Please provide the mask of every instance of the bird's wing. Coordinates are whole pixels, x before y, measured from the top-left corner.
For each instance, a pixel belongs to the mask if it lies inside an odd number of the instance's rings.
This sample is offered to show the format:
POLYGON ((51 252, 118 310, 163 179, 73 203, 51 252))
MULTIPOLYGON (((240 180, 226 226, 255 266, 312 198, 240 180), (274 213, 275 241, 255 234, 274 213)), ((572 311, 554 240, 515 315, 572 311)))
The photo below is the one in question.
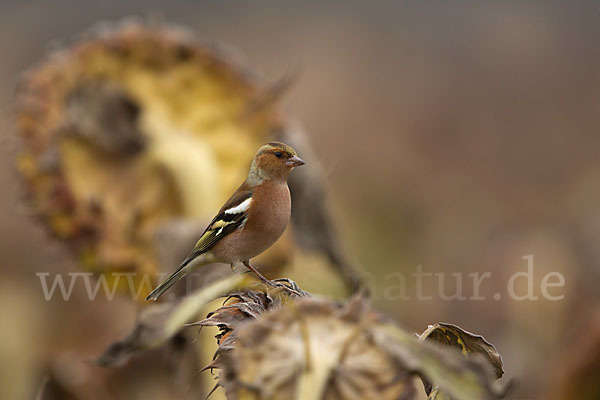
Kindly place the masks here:
POLYGON ((252 190, 239 190, 228 200, 208 226, 198 241, 190 254, 180 266, 186 265, 201 254, 211 249, 220 240, 237 229, 245 225, 248 215, 248 210, 252 201, 252 190))
POLYGON ((219 241, 230 233, 241 227, 243 227, 248 216, 248 210, 252 201, 252 191, 243 184, 225 204, 206 229, 191 253, 177 269, 163 282, 154 289, 145 300, 153 299, 157 299, 187 273, 186 266, 200 255, 208 251, 219 241))

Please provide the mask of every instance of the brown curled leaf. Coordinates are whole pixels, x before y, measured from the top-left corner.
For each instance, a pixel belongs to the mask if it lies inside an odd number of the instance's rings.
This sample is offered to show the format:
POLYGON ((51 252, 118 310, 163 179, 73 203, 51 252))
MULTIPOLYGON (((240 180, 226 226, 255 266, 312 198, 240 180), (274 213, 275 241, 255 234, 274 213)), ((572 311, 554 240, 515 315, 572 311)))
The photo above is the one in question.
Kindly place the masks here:
MULTIPOLYGON (((471 333, 455 325, 440 322, 430 326, 419 336, 419 340, 424 341, 431 341, 443 346, 447 346, 459 350, 464 357, 475 358, 479 358, 485 361, 491 368, 496 379, 500 379, 504 373, 502 359, 495 347, 482 336, 471 333)), ((442 392, 425 379, 423 381, 427 393, 430 399, 442 399, 447 397, 442 392)))

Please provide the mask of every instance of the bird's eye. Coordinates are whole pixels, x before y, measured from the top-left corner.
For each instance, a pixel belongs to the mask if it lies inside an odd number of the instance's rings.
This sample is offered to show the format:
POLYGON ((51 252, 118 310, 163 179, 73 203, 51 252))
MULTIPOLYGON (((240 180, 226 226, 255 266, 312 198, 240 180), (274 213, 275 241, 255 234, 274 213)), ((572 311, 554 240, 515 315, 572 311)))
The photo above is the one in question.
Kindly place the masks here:
POLYGON ((275 152, 274 154, 277 158, 281 158, 283 156, 282 152, 275 152))

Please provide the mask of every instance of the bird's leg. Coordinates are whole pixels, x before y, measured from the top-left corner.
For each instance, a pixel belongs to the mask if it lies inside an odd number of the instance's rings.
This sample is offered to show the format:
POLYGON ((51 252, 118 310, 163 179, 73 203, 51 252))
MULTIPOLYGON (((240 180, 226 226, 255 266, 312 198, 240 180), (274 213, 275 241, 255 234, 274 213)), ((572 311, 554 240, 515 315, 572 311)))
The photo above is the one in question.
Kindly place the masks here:
POLYGON ((276 286, 274 283, 266 278, 259 272, 250 264, 249 260, 247 260, 242 262, 244 266, 245 266, 251 271, 264 283, 270 286, 276 286))

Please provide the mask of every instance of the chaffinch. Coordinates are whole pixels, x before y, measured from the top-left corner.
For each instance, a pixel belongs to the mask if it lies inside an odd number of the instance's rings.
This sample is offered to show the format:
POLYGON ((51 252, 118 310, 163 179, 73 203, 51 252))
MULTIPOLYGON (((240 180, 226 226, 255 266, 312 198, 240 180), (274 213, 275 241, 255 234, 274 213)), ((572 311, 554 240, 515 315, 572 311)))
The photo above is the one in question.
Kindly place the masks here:
POLYGON ((291 197, 287 182, 290 172, 296 167, 305 164, 292 147, 280 142, 270 142, 261 147, 256 154, 251 164, 249 173, 246 179, 226 202, 205 230, 190 254, 176 270, 150 293, 146 299, 156 300, 180 279, 193 270, 210 263, 226 263, 232 266, 241 262, 262 280, 268 282, 250 263, 250 259, 260 254, 273 245, 285 230, 291 216, 291 197))

